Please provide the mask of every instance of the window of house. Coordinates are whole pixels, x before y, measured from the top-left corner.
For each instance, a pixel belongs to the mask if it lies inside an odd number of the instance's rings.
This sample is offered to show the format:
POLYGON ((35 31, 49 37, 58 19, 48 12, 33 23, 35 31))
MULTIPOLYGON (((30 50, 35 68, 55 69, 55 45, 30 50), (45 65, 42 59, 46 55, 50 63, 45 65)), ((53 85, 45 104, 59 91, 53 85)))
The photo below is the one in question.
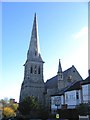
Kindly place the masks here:
POLYGON ((76 99, 79 99, 79 95, 77 91, 76 94, 76 99))

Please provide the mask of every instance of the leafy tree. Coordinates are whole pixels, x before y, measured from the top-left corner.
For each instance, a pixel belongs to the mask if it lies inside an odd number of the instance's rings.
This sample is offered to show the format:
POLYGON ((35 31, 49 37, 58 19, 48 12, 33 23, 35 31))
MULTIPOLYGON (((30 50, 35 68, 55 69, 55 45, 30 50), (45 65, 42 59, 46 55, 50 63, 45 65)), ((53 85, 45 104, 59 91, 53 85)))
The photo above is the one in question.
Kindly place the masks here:
POLYGON ((18 106, 18 104, 16 103, 10 103, 7 105, 15 111, 13 112, 17 112, 18 106))
POLYGON ((47 118, 48 114, 48 110, 38 102, 37 98, 29 96, 30 97, 26 97, 23 101, 19 103, 19 113, 24 116, 27 116, 31 118, 47 118))
POLYGON ((31 114, 29 113, 35 111, 39 108, 39 104, 37 98, 33 97, 32 95, 32 97, 30 96, 28 97, 26 97, 23 101, 19 103, 19 111, 22 115, 26 115, 31 114))
POLYGON ((6 118, 10 117, 14 117, 16 115, 13 109, 9 107, 4 107, 3 112, 4 117, 8 117, 6 118))
POLYGON ((16 116, 16 113, 18 108, 18 104, 17 103, 9 102, 11 101, 7 98, 3 98, 5 99, 1 99, 0 101, 2 104, 3 113, 3 117, 12 117, 16 116))

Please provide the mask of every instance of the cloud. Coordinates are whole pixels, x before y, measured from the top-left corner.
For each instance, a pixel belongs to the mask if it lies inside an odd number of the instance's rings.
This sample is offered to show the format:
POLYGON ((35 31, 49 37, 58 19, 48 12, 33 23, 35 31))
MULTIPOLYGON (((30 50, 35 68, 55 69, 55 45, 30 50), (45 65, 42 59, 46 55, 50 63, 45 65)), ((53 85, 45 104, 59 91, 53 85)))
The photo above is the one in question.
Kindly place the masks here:
POLYGON ((74 43, 77 43, 76 50, 75 48, 74 55, 72 55, 72 61, 73 61, 75 65, 78 69, 84 79, 87 75, 88 69, 88 28, 89 27, 85 26, 83 27, 77 32, 73 35, 74 41, 74 43))
POLYGON ((75 34, 74 35, 74 39, 79 40, 88 40, 88 27, 86 26, 82 28, 81 29, 81 30, 75 34))

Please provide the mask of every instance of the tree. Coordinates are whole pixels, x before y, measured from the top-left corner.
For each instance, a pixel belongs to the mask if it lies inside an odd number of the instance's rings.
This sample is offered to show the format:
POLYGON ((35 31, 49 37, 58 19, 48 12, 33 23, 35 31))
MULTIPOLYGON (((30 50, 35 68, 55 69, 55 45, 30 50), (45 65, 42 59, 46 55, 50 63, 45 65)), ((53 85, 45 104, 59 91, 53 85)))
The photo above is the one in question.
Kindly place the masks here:
POLYGON ((13 109, 16 114, 18 108, 18 104, 16 103, 9 103, 8 106, 13 109))
POLYGON ((10 117, 14 117, 16 115, 13 109, 9 107, 4 107, 3 112, 4 117, 8 117, 6 118, 10 117))
POLYGON ((39 103, 37 99, 37 98, 29 96, 30 97, 26 97, 23 101, 19 103, 19 111, 20 115, 23 115, 23 117, 28 116, 30 118, 47 118, 48 114, 49 109, 48 111, 47 108, 46 108, 39 103))
POLYGON ((0 102, 2 103, 3 117, 12 117, 16 116, 16 114, 18 107, 18 103, 12 102, 9 101, 12 99, 5 98, 3 99, 1 99, 0 102))
POLYGON ((35 111, 39 108, 39 104, 37 99, 36 98, 32 96, 33 97, 30 96, 28 97, 26 97, 23 101, 19 103, 19 112, 23 115, 27 115, 33 112, 34 111, 35 111))

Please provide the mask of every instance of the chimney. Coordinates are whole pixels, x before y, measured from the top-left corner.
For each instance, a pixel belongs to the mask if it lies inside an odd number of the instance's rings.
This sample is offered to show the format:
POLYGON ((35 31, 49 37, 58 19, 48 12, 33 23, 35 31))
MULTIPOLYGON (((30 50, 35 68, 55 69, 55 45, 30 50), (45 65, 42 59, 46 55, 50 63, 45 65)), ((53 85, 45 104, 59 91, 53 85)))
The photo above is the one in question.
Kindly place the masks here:
POLYGON ((88 75, 90 76, 90 68, 88 71, 88 75))

